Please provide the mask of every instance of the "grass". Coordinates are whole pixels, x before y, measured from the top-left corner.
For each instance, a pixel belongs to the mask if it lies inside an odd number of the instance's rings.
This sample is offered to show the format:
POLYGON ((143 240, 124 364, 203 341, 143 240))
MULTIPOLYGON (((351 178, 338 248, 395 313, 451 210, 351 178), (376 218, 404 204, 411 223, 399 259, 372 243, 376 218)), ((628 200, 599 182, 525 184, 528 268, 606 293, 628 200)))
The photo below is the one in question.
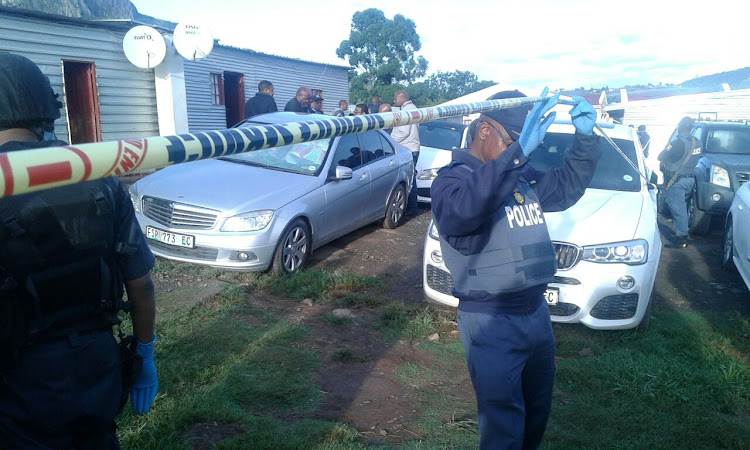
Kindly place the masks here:
MULTIPOLYGON (((159 395, 150 413, 140 418, 127 409, 118 418, 123 448, 185 449, 201 438, 217 448, 298 449, 418 449, 477 448, 478 437, 474 396, 457 396, 457 383, 469 383, 462 343, 450 332, 456 329, 454 312, 384 299, 382 283, 374 277, 310 270, 288 278, 265 275, 215 275, 229 282, 224 291, 192 307, 170 309, 157 324, 156 358, 160 380, 159 395), (312 330, 256 306, 248 306, 247 296, 265 292, 296 302, 303 297, 334 307, 369 308, 375 311, 372 322, 324 314, 320 318, 335 334, 340 327, 369 327, 379 332, 381 348, 403 339, 422 355, 418 362, 405 361, 394 369, 392 377, 417 398, 415 415, 405 425, 415 439, 397 444, 374 444, 347 424, 311 418, 310 413, 320 407, 324 395, 315 383, 314 371, 324 362, 320 355, 307 347, 312 330), (216 434, 199 437, 202 424, 215 424, 216 434), (434 332, 441 336, 437 343, 426 340, 434 332)), ((696 312, 656 310, 649 331, 597 331, 574 325, 554 325, 558 360, 552 412, 542 449, 716 448, 735 449, 750 448, 750 320, 736 313, 701 314, 696 312), (590 349, 593 356, 581 356, 582 349, 590 349)), ((329 359, 340 363, 355 364, 369 361, 372 355, 337 343, 329 359)), ((166 274, 197 270, 204 277, 209 272, 163 261, 157 269, 166 274)))

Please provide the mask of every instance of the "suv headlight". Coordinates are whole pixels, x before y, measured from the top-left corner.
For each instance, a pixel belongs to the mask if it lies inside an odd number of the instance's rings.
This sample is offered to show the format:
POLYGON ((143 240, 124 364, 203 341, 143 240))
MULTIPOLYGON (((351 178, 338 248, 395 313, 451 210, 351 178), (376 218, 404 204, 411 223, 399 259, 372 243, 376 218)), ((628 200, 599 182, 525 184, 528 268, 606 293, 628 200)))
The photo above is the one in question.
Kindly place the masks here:
POLYGON ((273 210, 261 210, 259 211, 252 211, 228 218, 221 228, 221 231, 226 232, 260 231, 269 225, 273 216, 273 210))
POLYGON ((648 244, 646 240, 640 239, 636 239, 638 240, 583 247, 583 251, 582 260, 598 263, 622 263, 632 265, 639 265, 647 262, 648 252, 648 244))
POLYGON ((135 212, 141 213, 141 208, 140 197, 137 189, 136 184, 131 185, 131 186, 128 191, 130 196, 131 201, 133 205, 135 212))
POLYGON ((710 175, 710 182, 715 185, 727 188, 730 188, 730 180, 729 175, 727 170, 719 166, 712 165, 710 175))
POLYGON ((437 228, 433 221, 431 223, 428 234, 432 239, 439 240, 439 237, 437 228))
POLYGON ((432 180, 436 178, 439 168, 429 168, 431 169, 426 169, 420 172, 418 176, 419 181, 420 180, 432 180))

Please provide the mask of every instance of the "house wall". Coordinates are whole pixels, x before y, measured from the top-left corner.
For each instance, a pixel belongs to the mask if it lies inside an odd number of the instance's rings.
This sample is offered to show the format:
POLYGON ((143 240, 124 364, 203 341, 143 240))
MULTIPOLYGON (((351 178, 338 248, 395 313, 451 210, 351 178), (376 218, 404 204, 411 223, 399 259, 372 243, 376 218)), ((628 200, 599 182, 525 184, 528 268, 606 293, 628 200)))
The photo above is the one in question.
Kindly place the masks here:
POLYGON ((212 105, 210 73, 236 72, 244 74, 245 96, 246 101, 256 94, 258 83, 264 79, 273 83, 275 91, 274 96, 279 110, 283 110, 286 103, 293 97, 300 85, 323 90, 325 112, 330 114, 338 105, 339 99, 348 99, 348 72, 347 68, 287 59, 229 47, 215 46, 213 51, 206 59, 184 62, 188 117, 190 132, 226 128, 226 111, 223 105, 212 105))
MULTIPOLYGON (((127 60, 122 49, 122 43, 125 32, 102 28, 52 22, 0 13, 0 51, 8 51, 22 55, 34 61, 49 78, 53 89, 60 94, 60 99, 67 105, 62 74, 63 60, 94 62, 95 66, 102 140, 107 141, 135 137, 155 136, 159 134, 154 76, 154 71, 138 69, 127 60)), ((56 132, 61 139, 69 140, 66 109, 62 109, 62 118, 56 121, 56 132)))

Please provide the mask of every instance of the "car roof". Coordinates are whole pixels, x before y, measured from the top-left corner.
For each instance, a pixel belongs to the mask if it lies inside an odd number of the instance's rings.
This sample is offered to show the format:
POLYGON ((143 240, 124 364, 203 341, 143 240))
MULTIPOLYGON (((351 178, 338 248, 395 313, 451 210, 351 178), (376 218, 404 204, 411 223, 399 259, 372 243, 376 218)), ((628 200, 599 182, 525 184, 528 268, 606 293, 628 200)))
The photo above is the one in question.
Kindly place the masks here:
POLYGON ((459 130, 457 129, 465 129, 469 125, 459 122, 454 122, 446 120, 442 120, 438 119, 440 120, 435 120, 422 123, 421 125, 427 125, 435 127, 447 128, 459 130))
POLYGON ((285 111, 281 111, 279 112, 267 113, 251 117, 242 121, 237 125, 258 123, 261 124, 280 124, 292 122, 298 122, 316 120, 326 120, 335 118, 335 116, 316 114, 301 113, 285 111))
POLYGON ((743 122, 731 122, 697 121, 694 123, 694 127, 702 126, 714 128, 743 128, 750 127, 750 125, 743 122))

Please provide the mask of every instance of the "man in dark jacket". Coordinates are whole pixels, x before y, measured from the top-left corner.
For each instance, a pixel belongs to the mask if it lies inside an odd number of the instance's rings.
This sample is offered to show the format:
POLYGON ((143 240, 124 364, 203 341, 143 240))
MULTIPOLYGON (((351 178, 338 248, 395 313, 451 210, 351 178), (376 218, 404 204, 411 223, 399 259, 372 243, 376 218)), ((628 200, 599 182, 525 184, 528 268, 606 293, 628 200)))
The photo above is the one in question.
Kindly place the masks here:
MULTIPOLYGON (((546 172, 538 171, 529 165, 529 155, 541 142, 556 113, 544 114, 557 103, 557 95, 536 104, 529 114, 526 106, 481 113, 469 152, 453 152, 453 161, 439 172, 431 187, 432 211, 439 234, 443 258, 453 278, 453 295, 459 298, 458 313, 459 334, 466 351, 468 367, 477 399, 481 449, 534 449, 540 444, 550 412, 555 369, 554 358, 555 347, 549 311, 543 296, 556 271, 556 257, 542 212, 563 210, 575 204, 590 183, 601 153, 599 138, 593 134, 596 113, 592 106, 579 96, 571 115, 576 132, 572 149, 567 152, 564 166, 546 172)), ((523 97, 519 91, 504 91, 489 99, 523 97)))
POLYGON ((288 111, 302 113, 307 113, 311 112, 309 105, 312 99, 312 92, 310 88, 304 86, 297 89, 295 97, 289 100, 284 109, 284 111, 288 111))
POLYGON ((258 85, 258 93, 246 102, 245 107, 245 119, 256 115, 278 111, 276 103, 273 97, 274 91, 274 87, 272 83, 266 80, 262 80, 258 85))
MULTIPOLYGON (((155 305, 154 288, 150 273, 154 260, 135 219, 132 203, 121 181, 113 177, 0 198, 0 448, 65 448, 106 449, 119 448, 116 432, 115 417, 123 401, 123 368, 120 349, 112 334, 112 326, 119 323, 118 311, 122 306, 123 283, 127 292, 136 340, 135 351, 142 363, 139 369, 132 365, 131 404, 137 414, 148 411, 158 389, 157 373, 153 358, 155 305)), ((17 55, 0 52, 0 161, 15 151, 67 145, 60 141, 46 141, 61 107, 47 79, 32 61, 17 55)), ((6 163, 3 172, 11 170, 6 163)))
POLYGON ((685 116, 678 124, 676 138, 668 144, 667 148, 659 154, 658 159, 664 176, 665 202, 672 214, 675 234, 675 239, 665 244, 665 247, 680 249, 686 247, 689 231, 689 223, 687 205, 687 200, 695 185, 694 170, 701 156, 701 149, 700 142, 690 133, 694 122, 692 118, 685 116))

